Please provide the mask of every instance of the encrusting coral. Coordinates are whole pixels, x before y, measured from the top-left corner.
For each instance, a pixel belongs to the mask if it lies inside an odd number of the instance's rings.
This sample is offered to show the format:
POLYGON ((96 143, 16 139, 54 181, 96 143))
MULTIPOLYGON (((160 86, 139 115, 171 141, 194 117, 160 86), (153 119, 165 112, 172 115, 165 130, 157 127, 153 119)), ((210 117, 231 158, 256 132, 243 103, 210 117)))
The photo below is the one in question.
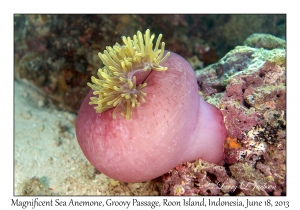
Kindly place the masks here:
POLYGON ((144 96, 147 94, 141 90, 148 84, 142 81, 139 75, 143 75, 143 79, 153 70, 160 71, 164 71, 168 68, 160 66, 168 57, 170 53, 169 51, 163 58, 165 43, 162 42, 160 50, 158 47, 163 34, 160 34, 156 42, 154 50, 152 50, 153 46, 153 40, 155 36, 154 34, 150 36, 150 30, 148 29, 145 34, 143 39, 142 33, 139 30, 135 36, 134 34, 133 41, 130 37, 126 38, 124 35, 122 39, 125 45, 122 46, 117 43, 112 47, 107 47, 103 54, 101 53, 98 54, 104 65, 104 68, 98 70, 98 76, 100 79, 93 77, 91 79, 94 84, 88 83, 88 84, 94 91, 93 95, 100 95, 97 97, 92 97, 91 100, 90 105, 96 104, 95 110, 100 113, 112 108, 114 108, 113 114, 113 118, 116 119, 116 113, 119 106, 122 110, 121 115, 128 120, 131 118, 133 108, 140 105, 140 101, 145 102, 144 96))
POLYGON ((198 87, 193 69, 187 61, 180 56, 172 52, 164 52, 164 42, 160 50, 158 47, 161 39, 160 34, 154 48, 152 43, 155 35, 149 36, 151 31, 147 30, 143 38, 140 32, 132 39, 123 37, 124 45, 116 44, 113 48, 107 47, 103 54, 99 54, 105 66, 98 73, 99 79, 93 78, 89 86, 93 88, 88 94, 84 100, 79 111, 76 126, 76 133, 79 145, 87 158, 99 171, 116 180, 124 182, 141 182, 156 178, 183 162, 190 161, 200 158, 209 162, 220 163, 223 158, 223 146, 226 136, 226 132, 221 111, 203 100, 198 93, 198 87), (120 108, 122 114, 117 114, 120 108), (94 93, 99 97, 92 97, 94 93), (141 103, 146 99, 147 103, 141 103))

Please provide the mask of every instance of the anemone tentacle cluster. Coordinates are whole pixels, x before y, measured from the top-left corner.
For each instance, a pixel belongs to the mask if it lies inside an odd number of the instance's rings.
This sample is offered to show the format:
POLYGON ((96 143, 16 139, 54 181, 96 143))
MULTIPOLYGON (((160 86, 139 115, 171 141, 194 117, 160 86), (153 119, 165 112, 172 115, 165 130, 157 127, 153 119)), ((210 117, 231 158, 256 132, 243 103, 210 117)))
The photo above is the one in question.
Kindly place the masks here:
POLYGON ((158 35, 155 47, 153 50, 153 40, 155 36, 153 33, 150 37, 150 31, 148 28, 143 36, 139 30, 136 35, 134 35, 133 40, 129 37, 122 36, 122 39, 124 43, 122 46, 117 43, 112 47, 106 47, 103 53, 98 54, 104 65, 104 67, 99 69, 97 74, 99 79, 93 76, 91 79, 92 83, 88 83, 88 86, 94 90, 93 94, 99 97, 91 97, 90 105, 98 105, 94 107, 97 113, 104 112, 114 107, 113 115, 113 119, 116 119, 116 115, 118 108, 121 108, 121 115, 128 120, 131 118, 133 109, 135 106, 139 106, 141 102, 145 102, 144 96, 147 94, 142 89, 148 84, 144 82, 138 84, 135 74, 142 70, 147 71, 155 70, 158 71, 164 71, 168 68, 160 65, 169 57, 170 53, 169 51, 164 57, 164 51, 165 43, 161 42, 161 49, 158 48, 163 34, 158 35))

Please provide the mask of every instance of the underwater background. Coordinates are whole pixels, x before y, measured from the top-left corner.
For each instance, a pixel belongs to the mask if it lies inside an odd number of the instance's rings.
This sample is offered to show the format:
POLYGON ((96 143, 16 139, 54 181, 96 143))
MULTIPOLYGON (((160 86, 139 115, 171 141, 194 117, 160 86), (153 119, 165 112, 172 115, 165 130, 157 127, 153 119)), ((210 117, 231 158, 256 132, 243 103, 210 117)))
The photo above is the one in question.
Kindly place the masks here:
POLYGON ((16 195, 286 195, 286 135, 285 131, 286 93, 286 65, 285 58, 286 14, 250 15, 223 15, 170 14, 166 15, 140 14, 99 15, 15 14, 14 19, 14 137, 15 174, 14 181, 16 195), (107 177, 97 170, 86 160, 77 143, 74 125, 81 102, 90 89, 86 84, 102 65, 97 53, 104 51, 106 46, 112 46, 117 42, 122 43, 121 36, 133 36, 138 29, 142 32, 149 28, 157 36, 161 33, 166 44, 166 49, 175 52, 187 59, 195 71, 201 94, 206 100, 222 110, 228 134, 225 146, 225 161, 222 167, 199 160, 192 163, 184 163, 163 176, 145 183, 120 183, 107 177), (241 187, 241 183, 251 186, 255 183, 261 183, 253 190, 241 187), (218 185, 229 185, 225 188, 216 190, 218 185))

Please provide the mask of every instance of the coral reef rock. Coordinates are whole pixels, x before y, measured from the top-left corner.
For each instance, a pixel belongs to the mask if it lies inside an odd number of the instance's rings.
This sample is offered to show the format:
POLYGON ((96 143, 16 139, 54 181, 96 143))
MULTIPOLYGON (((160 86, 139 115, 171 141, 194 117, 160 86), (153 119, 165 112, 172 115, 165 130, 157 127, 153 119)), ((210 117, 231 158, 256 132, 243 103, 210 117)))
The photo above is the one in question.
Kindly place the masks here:
POLYGON ((206 66, 216 62, 230 49, 243 41, 247 36, 255 31, 259 31, 263 33, 271 33, 280 37, 285 36, 286 30, 286 15, 257 15, 241 15, 215 15, 181 14, 177 15, 161 14, 154 15, 150 14, 133 15, 125 14, 79 14, 75 15, 71 14, 62 15, 56 14, 14 14, 14 54, 15 78, 25 79, 47 96, 57 108, 77 113, 84 98, 90 89, 87 85, 92 75, 96 75, 97 69, 103 67, 97 53, 104 51, 105 47, 115 44, 116 40, 120 43, 122 35, 131 36, 138 30, 144 31, 148 28, 157 35, 163 33, 166 44, 166 49, 179 54, 186 59, 191 58, 192 67, 206 66))
POLYGON ((268 35, 262 37, 272 38, 273 42, 261 43, 263 38, 254 38, 253 34, 244 42, 260 48, 255 48, 248 46, 238 46, 227 54, 218 62, 196 72, 200 93, 208 102, 220 108, 224 116, 224 120, 227 130, 227 138, 224 147, 224 162, 222 167, 199 160, 191 163, 184 163, 163 176, 164 184, 162 191, 162 195, 281 195, 286 195, 286 60, 285 41, 268 35))

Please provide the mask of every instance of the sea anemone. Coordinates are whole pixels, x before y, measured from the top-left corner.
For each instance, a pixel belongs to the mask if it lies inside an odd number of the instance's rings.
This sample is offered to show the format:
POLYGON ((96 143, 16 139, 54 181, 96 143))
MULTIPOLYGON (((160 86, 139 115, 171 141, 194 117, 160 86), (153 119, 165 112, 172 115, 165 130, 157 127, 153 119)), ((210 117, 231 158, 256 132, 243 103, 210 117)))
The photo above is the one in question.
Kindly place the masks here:
POLYGON ((92 78, 91 90, 84 100, 79 111, 76 123, 76 133, 79 144, 85 156, 99 171, 116 180, 126 182, 137 182, 146 181, 157 177, 183 162, 196 160, 200 158, 213 163, 220 163, 223 158, 223 146, 226 136, 226 132, 223 120, 223 116, 220 110, 204 101, 199 95, 197 81, 193 70, 189 63, 182 57, 172 52, 164 52, 164 42, 159 50, 159 45, 162 35, 159 35, 154 48, 152 43, 155 35, 149 36, 151 31, 147 30, 143 38, 140 31, 133 39, 123 37, 124 45, 116 44, 113 48, 107 47, 103 54, 98 54, 105 66, 97 72, 100 79, 92 78))
POLYGON ((88 83, 88 85, 94 90, 93 94, 99 97, 92 97, 91 100, 90 105, 96 104, 95 110, 98 114, 114 107, 113 115, 113 119, 116 119, 116 113, 119 106, 122 110, 121 115, 128 120, 131 119, 133 108, 140 105, 140 101, 145 102, 144 96, 147 94, 141 90, 148 84, 143 80, 150 74, 152 70, 159 71, 164 71, 168 68, 160 66, 168 57, 170 53, 169 51, 163 58, 165 43, 162 42, 160 50, 158 47, 163 34, 160 34, 156 42, 155 47, 153 51, 153 40, 155 36, 154 33, 150 38, 150 30, 148 29, 145 34, 143 39, 142 33, 139 30, 136 35, 134 35, 133 40, 129 37, 122 36, 124 44, 123 46, 117 43, 112 47, 107 47, 103 54, 101 53, 98 54, 104 65, 104 67, 98 70, 98 74, 99 79, 92 77, 91 79, 94 84, 88 83))

